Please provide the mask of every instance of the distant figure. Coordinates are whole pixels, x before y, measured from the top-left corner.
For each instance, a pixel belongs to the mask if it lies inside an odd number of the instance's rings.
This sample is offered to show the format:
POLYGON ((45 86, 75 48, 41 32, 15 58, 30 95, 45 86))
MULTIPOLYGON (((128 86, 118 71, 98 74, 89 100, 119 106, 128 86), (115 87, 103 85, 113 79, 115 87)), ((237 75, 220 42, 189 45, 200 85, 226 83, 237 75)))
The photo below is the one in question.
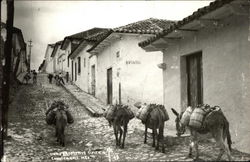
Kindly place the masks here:
POLYGON ((64 82, 62 73, 59 73, 59 84, 61 81, 64 85, 66 83, 64 82))
POLYGON ((69 72, 67 72, 66 75, 66 80, 68 84, 69 78, 69 72))
POLYGON ((60 86, 58 85, 60 85, 59 80, 59 75, 55 73, 54 76, 55 81, 56 85, 60 86))
POLYGON ((51 84, 52 83, 53 75, 52 74, 48 74, 49 83, 51 84))
POLYGON ((26 73, 23 79, 23 81, 24 83, 24 79, 27 85, 28 83, 28 82, 31 78, 30 73, 31 72, 26 73))
POLYGON ((36 85, 37 81, 37 73, 34 69, 33 72, 33 83, 35 83, 36 85))

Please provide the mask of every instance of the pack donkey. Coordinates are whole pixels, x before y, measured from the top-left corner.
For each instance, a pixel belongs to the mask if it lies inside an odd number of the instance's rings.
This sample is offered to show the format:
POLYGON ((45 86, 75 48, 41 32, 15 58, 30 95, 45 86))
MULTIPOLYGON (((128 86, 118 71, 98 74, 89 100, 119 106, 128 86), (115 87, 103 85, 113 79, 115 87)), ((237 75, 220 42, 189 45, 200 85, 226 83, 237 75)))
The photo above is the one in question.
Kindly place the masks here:
MULTIPOLYGON (((155 150, 159 150, 159 143, 163 144, 162 145, 162 150, 163 154, 165 152, 164 137, 164 118, 163 113, 159 107, 155 107, 151 109, 146 118, 146 121, 142 123, 145 125, 145 131, 144 135, 145 135, 144 139, 144 143, 147 143, 147 132, 148 128, 152 129, 152 133, 153 139, 152 147, 155 147, 155 150), (155 146, 155 140, 157 140, 157 144, 155 146), (158 139, 155 139, 156 138, 158 139)), ((141 108, 141 105, 134 105, 138 108, 141 108)))
POLYGON ((128 124, 131 118, 131 114, 129 112, 127 108, 129 107, 122 105, 110 105, 112 106, 116 107, 115 108, 113 116, 115 116, 111 119, 107 119, 109 123, 110 127, 111 125, 113 126, 116 143, 116 146, 120 146, 120 148, 124 148, 125 139, 126 137, 128 124), (122 128, 123 126, 123 130, 122 128))
POLYGON ((61 146, 62 145, 64 148, 65 144, 65 136, 64 131, 67 124, 67 116, 66 111, 62 108, 58 108, 55 113, 56 123, 56 136, 57 140, 61 146))
MULTIPOLYGON (((213 111, 205 117, 202 128, 200 129, 195 129, 189 126, 188 127, 190 131, 191 135, 191 138, 188 157, 192 157, 192 150, 194 146, 196 151, 195 160, 199 159, 198 142, 197 137, 198 133, 200 134, 204 134, 211 133, 216 142, 220 148, 220 152, 216 160, 220 160, 225 151, 230 162, 232 160, 230 150, 231 152, 231 143, 232 145, 231 137, 229 129, 229 123, 221 110, 218 111, 213 111), (224 144, 225 138, 227 138, 227 141, 228 147, 224 144)), ((172 112, 176 115, 176 121, 175 119, 176 125, 177 135, 179 135, 184 134, 185 130, 185 126, 180 122, 182 117, 183 112, 179 114, 175 109, 171 108, 172 112)))
POLYGON ((55 135, 57 139, 57 143, 58 141, 60 145, 65 146, 65 137, 64 133, 67 123, 72 124, 74 121, 73 117, 70 113, 68 109, 68 106, 62 101, 54 101, 50 107, 46 112, 45 114, 46 116, 46 120, 47 124, 51 125, 55 125, 55 135))

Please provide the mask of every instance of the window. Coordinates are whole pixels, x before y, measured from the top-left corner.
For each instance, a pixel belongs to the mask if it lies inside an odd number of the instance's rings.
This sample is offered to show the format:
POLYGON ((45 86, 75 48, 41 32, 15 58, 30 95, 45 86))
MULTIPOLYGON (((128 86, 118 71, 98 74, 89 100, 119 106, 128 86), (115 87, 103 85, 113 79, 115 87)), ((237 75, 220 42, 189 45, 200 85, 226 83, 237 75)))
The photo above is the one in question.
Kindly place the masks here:
POLYGON ((78 73, 81 73, 81 57, 78 57, 78 73))
POLYGON ((84 67, 86 67, 86 58, 84 58, 84 67))

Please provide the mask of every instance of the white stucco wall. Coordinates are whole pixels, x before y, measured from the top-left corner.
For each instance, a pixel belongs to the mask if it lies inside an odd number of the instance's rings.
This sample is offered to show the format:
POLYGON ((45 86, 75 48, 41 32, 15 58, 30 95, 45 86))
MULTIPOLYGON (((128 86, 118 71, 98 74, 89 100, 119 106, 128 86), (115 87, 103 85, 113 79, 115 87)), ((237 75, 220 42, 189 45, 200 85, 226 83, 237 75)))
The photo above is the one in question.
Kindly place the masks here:
POLYGON ((91 46, 92 45, 88 45, 84 47, 74 59, 74 64, 76 61, 77 65, 78 66, 79 66, 78 61, 78 57, 82 58, 81 59, 81 71, 79 74, 77 71, 77 80, 73 82, 77 85, 77 86, 87 93, 89 93, 89 84, 88 86, 89 80, 89 57, 90 55, 87 51, 91 46), (84 58, 85 60, 85 67, 84 64, 84 58))
POLYGON ((61 72, 62 68, 63 67, 59 65, 61 65, 59 61, 58 60, 59 57, 64 51, 60 49, 60 44, 59 47, 56 51, 56 53, 54 57, 53 56, 54 66, 54 72, 57 72, 55 73, 61 72))
POLYGON ((68 57, 71 52, 71 43, 69 43, 69 44, 65 50, 64 49, 65 56, 64 57, 65 61, 63 65, 63 70, 65 73, 66 75, 66 72, 69 72, 69 76, 71 76, 71 61, 68 57))
MULTIPOLYGON (((221 106, 224 113, 230 123, 230 130, 233 142, 233 147, 246 152, 250 152, 249 148, 250 142, 249 138, 250 134, 250 130, 249 128, 250 122, 249 118, 250 112, 250 69, 250 42, 248 41, 249 33, 249 20, 247 16, 231 16, 224 20, 224 27, 216 29, 206 28, 200 31, 194 36, 184 39, 174 46, 168 47, 164 52, 164 61, 167 65, 167 69, 164 72, 164 103, 167 109, 173 107, 179 110, 184 105, 181 105, 181 87, 180 64, 180 57, 198 51, 202 51, 203 73, 203 101, 208 104, 221 106)), ((174 116, 171 112, 169 124, 174 125, 174 116)))
POLYGON ((51 57, 51 56, 53 49, 52 47, 48 45, 46 50, 45 59, 46 64, 45 67, 46 65, 45 69, 46 73, 53 73, 53 61, 51 57))
POLYGON ((121 83, 121 96, 123 104, 133 104, 138 101, 150 103, 163 103, 163 87, 162 70, 157 67, 157 63, 158 64, 162 62, 162 52, 157 52, 147 53, 138 46, 138 42, 144 40, 149 37, 137 35, 127 35, 123 34, 120 40, 112 42, 110 46, 106 47, 102 52, 97 55, 97 89, 96 93, 98 98, 99 98, 105 103, 107 103, 107 69, 112 67, 113 73, 113 104, 119 101, 119 83, 121 83), (120 56, 118 59, 116 55, 118 51, 120 56), (136 63, 134 65, 131 61, 136 63))
POLYGON ((89 76, 88 83, 88 92, 91 94, 93 94, 93 92, 92 88, 96 89, 95 90, 95 92, 96 92, 97 76, 96 77, 97 73, 97 67, 98 69, 97 64, 97 59, 96 55, 92 55, 94 56, 89 57, 89 65, 88 72, 89 76), (93 87, 92 86, 92 69, 91 71, 92 66, 95 66, 95 83, 96 81, 95 87, 93 87))

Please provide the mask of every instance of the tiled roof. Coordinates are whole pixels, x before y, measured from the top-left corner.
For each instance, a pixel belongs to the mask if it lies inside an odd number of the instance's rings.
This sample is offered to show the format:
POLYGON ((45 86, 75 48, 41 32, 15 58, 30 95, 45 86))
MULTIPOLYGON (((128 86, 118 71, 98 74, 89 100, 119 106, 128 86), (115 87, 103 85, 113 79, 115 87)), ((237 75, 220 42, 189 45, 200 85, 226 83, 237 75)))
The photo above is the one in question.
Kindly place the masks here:
POLYGON ((78 33, 68 36, 67 37, 67 38, 76 39, 81 39, 87 37, 88 37, 99 32, 103 30, 107 30, 103 28, 93 28, 79 33, 78 33))
POLYGON ((56 56, 55 55, 57 50, 62 43, 62 41, 59 41, 55 43, 51 56, 52 57, 56 56))
POLYGON ((77 48, 80 43, 79 44, 77 43, 71 43, 71 51, 73 51, 77 48))
POLYGON ((174 23, 174 21, 165 20, 161 19, 150 18, 145 20, 144 20, 133 23, 123 26, 116 28, 113 29, 114 32, 127 33, 145 34, 156 34, 164 30, 165 29, 170 28, 168 27, 174 23))
POLYGON ((206 6, 201 8, 194 12, 193 13, 192 15, 186 17, 182 20, 177 22, 177 23, 172 25, 168 28, 163 30, 163 31, 148 39, 139 43, 140 48, 141 47, 144 47, 161 38, 168 34, 169 34, 175 30, 189 23, 194 20, 199 18, 219 8, 220 8, 226 4, 227 4, 233 1, 234 0, 217 0, 215 1, 210 3, 209 6, 206 6))
POLYGON ((141 34, 155 34, 159 33, 165 29, 167 29, 170 25, 174 24, 174 21, 165 20, 161 19, 150 18, 148 19, 129 24, 124 26, 118 27, 108 31, 109 32, 105 33, 104 37, 97 42, 96 42, 94 46, 93 46, 88 50, 87 51, 89 52, 96 48, 98 45, 112 33, 114 32, 118 33, 122 33, 141 34))
POLYGON ((85 41, 95 43, 101 40, 106 37, 106 36, 110 30, 111 29, 103 29, 86 37, 82 39, 82 41, 78 44, 74 44, 74 46, 72 42, 72 46, 73 45, 71 49, 71 54, 67 57, 71 57, 74 52, 80 45, 82 43, 85 41))
POLYGON ((104 37, 109 33, 111 29, 105 29, 103 30, 98 32, 85 38, 85 40, 90 41, 94 41, 95 42, 100 40, 104 37))
POLYGON ((94 28, 81 32, 68 36, 65 37, 62 43, 61 48, 64 49, 66 48, 67 44, 68 44, 66 40, 81 40, 87 37, 89 37, 96 34, 96 33, 100 32, 104 30, 108 30, 104 28, 94 28))

